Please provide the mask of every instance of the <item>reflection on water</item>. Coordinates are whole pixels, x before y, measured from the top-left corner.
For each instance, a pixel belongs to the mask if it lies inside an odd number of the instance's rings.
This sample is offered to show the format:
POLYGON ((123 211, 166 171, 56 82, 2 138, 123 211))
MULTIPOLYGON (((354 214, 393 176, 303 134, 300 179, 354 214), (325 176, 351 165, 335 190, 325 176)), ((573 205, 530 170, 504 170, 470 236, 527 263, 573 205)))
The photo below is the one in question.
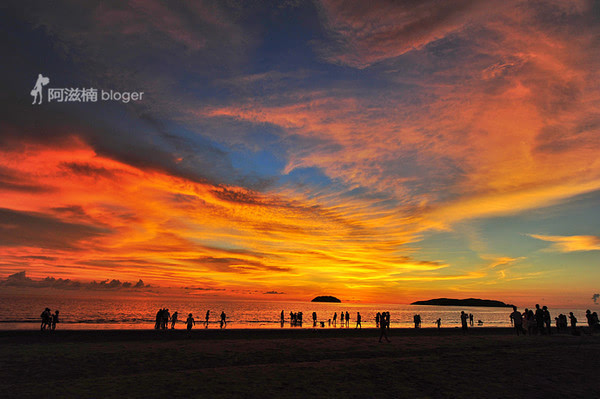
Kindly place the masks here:
MULTIPOLYGON (((340 311, 349 312, 350 321, 347 328, 355 328, 357 311, 362 315, 362 328, 376 327, 375 318, 377 312, 389 311, 391 315, 391 327, 413 327, 413 316, 420 313, 422 321, 422 328, 436 328, 435 321, 441 317, 443 327, 460 327, 460 310, 473 314, 476 328, 480 319, 483 327, 510 327, 509 313, 513 310, 506 308, 417 306, 392 304, 365 304, 245 301, 217 301, 205 302, 198 300, 176 299, 132 299, 122 300, 90 298, 48 297, 0 297, 0 330, 39 328, 40 314, 45 307, 60 311, 61 319, 58 329, 153 329, 157 310, 166 307, 172 313, 178 310, 180 317, 177 327, 181 329, 186 328, 184 323, 188 313, 192 313, 197 323, 195 329, 205 328, 203 323, 206 311, 210 309, 210 318, 208 328, 219 328, 219 315, 223 310, 227 315, 227 328, 313 328, 312 311, 317 313, 317 328, 342 328, 339 317, 340 311), (291 327, 289 322, 290 311, 303 313, 305 319, 301 326, 291 327), (285 322, 280 324, 280 313, 284 310, 285 322), (334 327, 333 320, 334 313, 338 314, 337 323, 334 327)), ((568 314, 572 310, 580 321, 585 321, 585 309, 550 309, 552 319, 560 313, 568 314)))

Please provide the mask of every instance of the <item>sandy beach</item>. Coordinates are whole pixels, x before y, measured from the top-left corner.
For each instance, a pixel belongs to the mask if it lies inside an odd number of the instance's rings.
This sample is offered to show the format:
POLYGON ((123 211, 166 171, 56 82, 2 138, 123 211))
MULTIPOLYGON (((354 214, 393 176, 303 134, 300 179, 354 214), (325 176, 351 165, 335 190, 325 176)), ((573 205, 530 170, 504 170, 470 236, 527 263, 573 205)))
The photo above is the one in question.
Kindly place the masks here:
POLYGON ((474 328, 465 336, 457 328, 440 329, 392 329, 389 334, 392 343, 378 343, 379 331, 375 329, 338 329, 228 330, 158 331, 73 331, 61 330, 44 334, 37 331, 0 331, 0 376, 4 386, 3 397, 238 397, 341 397, 440 398, 563 397, 596 398, 600 396, 600 384, 597 376, 600 369, 600 335, 514 336, 509 328, 474 328))

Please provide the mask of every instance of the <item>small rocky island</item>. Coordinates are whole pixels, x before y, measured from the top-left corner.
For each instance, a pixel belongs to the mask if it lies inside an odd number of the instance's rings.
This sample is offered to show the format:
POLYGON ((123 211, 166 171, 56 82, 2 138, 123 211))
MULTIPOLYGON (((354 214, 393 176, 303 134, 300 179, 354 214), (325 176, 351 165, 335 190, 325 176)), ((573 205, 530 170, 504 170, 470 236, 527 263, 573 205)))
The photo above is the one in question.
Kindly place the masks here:
POLYGON ((341 299, 340 301, 338 298, 331 296, 318 296, 311 300, 311 302, 324 302, 341 303, 341 299))
POLYGON ((477 307, 512 307, 513 305, 504 303, 500 301, 494 300, 490 300, 471 298, 463 299, 436 298, 438 299, 434 299, 422 301, 417 301, 410 304, 413 305, 423 305, 446 306, 454 306, 477 307))

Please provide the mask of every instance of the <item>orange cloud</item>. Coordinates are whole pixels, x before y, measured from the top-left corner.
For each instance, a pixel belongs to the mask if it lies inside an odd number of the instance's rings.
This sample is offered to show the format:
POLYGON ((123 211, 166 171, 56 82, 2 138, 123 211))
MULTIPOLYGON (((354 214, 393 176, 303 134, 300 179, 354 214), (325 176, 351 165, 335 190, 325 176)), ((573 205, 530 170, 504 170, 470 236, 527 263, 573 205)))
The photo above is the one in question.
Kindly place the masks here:
POLYGON ((600 237, 594 236, 550 236, 546 235, 530 234, 529 236, 540 240, 555 243, 548 249, 555 251, 569 253, 567 252, 586 251, 591 251, 600 250, 600 237))

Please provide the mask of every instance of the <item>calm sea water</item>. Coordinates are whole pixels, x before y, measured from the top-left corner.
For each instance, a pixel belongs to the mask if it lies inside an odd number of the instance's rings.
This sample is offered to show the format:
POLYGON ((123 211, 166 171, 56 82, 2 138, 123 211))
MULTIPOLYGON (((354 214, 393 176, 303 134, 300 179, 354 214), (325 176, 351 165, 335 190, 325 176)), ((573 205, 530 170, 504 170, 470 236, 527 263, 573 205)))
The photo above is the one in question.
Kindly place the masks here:
MULTIPOLYGON (((474 314, 475 328, 481 319, 483 327, 510 327, 509 315, 512 308, 453 307, 421 306, 394 304, 359 304, 337 303, 239 301, 221 301, 203 302, 198 300, 176 299, 144 299, 138 298, 123 300, 100 298, 39 297, 18 297, 0 296, 0 330, 25 329, 39 329, 40 313, 47 307, 60 311, 60 329, 153 329, 157 310, 164 307, 168 308, 171 313, 178 311, 180 320, 176 328, 185 328, 184 322, 188 314, 192 312, 197 324, 195 328, 203 328, 206 311, 210 310, 209 328, 219 328, 219 315, 223 311, 227 314, 228 328, 313 328, 312 319, 312 311, 317 312, 317 320, 325 322, 325 328, 335 328, 328 323, 336 311, 338 315, 338 323, 336 328, 340 328, 339 317, 340 312, 350 312, 350 328, 355 328, 357 312, 361 312, 363 328, 375 327, 375 316, 377 312, 389 311, 391 315, 391 327, 412 327, 414 314, 421 314, 423 328, 434 328, 436 319, 442 318, 442 327, 460 327, 460 310, 474 314), (303 312, 303 327, 291 327, 289 323, 289 312, 303 312), (286 321, 283 327, 280 324, 280 314, 283 309, 286 321)), ((581 324, 585 322, 585 309, 550 309, 552 319, 560 313, 567 314, 572 310, 581 324)))

